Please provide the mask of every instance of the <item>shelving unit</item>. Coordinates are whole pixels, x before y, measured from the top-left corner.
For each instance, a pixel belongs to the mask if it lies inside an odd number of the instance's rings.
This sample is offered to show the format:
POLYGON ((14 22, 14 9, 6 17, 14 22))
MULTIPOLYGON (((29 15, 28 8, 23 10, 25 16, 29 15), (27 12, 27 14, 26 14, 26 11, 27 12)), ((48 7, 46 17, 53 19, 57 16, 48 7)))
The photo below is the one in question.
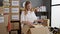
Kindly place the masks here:
POLYGON ((10 8, 11 6, 10 10, 11 8, 11 24, 12 22, 14 27, 13 28, 10 32, 10 34, 11 34, 12 30, 14 32, 15 31, 16 31, 18 32, 14 34, 20 34, 21 30, 20 32, 20 17, 19 11, 20 13, 19 9, 20 11, 20 5, 19 4, 20 0, 10 0, 11 4, 10 8), (18 23, 19 25, 19 26, 17 25, 18 23), (16 25, 14 25, 14 24, 15 24, 16 25), (15 28, 16 27, 18 28, 15 28))
MULTIPOLYGON (((20 34, 21 31, 21 26, 20 26, 20 3, 19 2, 20 2, 20 0, 5 0, 3 1, 3 6, 4 8, 3 9, 4 9, 4 15, 9 15, 10 16, 10 22, 11 22, 11 24, 13 23, 13 26, 15 26, 13 27, 14 29, 11 30, 11 31, 8 33, 11 34, 12 31, 17 31, 17 33, 16 34, 20 34), (16 29, 14 27, 18 27, 18 29, 16 29), (14 25, 15 23, 16 25, 14 25), (18 23, 19 25, 17 25, 18 23)), ((11 25, 12 28, 12 25, 11 25)))
MULTIPOLYGON (((41 20, 41 16, 47 16, 48 18, 48 12, 47 11, 45 12, 35 12, 36 16, 39 16, 41 20)), ((47 18, 46 17, 46 19, 47 19, 47 18)))

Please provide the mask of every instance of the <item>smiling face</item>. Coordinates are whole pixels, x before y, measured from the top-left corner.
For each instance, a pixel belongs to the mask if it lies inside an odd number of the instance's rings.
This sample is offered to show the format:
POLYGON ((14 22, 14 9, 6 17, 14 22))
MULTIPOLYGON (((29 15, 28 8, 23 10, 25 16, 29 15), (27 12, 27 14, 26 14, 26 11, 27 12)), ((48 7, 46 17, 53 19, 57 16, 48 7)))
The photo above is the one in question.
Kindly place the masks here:
POLYGON ((26 8, 29 10, 30 8, 31 10, 31 4, 32 3, 28 4, 26 8))
POLYGON ((26 1, 25 6, 26 9, 29 10, 31 9, 31 2, 30 1, 26 1))

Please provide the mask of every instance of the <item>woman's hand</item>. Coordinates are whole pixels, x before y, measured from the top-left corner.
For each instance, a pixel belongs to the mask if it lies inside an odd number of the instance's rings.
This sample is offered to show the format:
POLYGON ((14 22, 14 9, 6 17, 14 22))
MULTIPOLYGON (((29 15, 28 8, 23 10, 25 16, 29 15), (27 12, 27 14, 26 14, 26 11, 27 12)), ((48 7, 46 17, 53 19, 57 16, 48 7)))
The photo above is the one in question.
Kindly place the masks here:
POLYGON ((33 26, 33 23, 28 21, 27 20, 27 25, 31 27, 33 26))
POLYGON ((44 20, 40 19, 34 21, 37 22, 42 22, 43 24, 44 20))
POLYGON ((33 26, 33 23, 29 21, 23 21, 23 23, 29 26, 33 26))
POLYGON ((40 19, 39 19, 38 22, 42 22, 43 24, 44 20, 40 19))

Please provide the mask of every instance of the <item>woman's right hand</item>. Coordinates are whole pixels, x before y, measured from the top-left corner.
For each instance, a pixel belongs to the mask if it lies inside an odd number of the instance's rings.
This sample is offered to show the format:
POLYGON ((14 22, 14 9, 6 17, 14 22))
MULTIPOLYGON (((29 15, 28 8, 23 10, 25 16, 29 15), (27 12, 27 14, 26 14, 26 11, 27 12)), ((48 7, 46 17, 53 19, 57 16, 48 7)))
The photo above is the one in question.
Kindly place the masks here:
POLYGON ((33 26, 33 23, 29 21, 23 21, 23 23, 31 27, 33 26))
POLYGON ((27 21, 26 24, 27 25, 31 27, 33 27, 33 23, 29 21, 27 21))

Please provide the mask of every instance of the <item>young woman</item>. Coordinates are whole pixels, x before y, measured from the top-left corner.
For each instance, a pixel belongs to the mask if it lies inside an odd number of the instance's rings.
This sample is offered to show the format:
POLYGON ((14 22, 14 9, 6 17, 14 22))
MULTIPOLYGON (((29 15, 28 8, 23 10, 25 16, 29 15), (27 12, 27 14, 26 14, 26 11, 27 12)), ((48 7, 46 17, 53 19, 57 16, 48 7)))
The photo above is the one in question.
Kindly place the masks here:
POLYGON ((37 21, 42 22, 44 22, 42 20, 38 19, 37 18, 33 10, 32 11, 32 6, 30 1, 26 1, 25 5, 25 9, 26 10, 22 11, 21 16, 21 23, 25 24, 29 26, 33 26, 33 22, 35 21, 39 22, 37 21))
POLYGON ((38 22, 44 22, 42 20, 38 19, 37 18, 33 10, 32 11, 32 6, 30 1, 26 1, 25 5, 25 9, 26 10, 22 11, 21 16, 21 23, 25 25, 29 25, 27 26, 32 27, 33 26, 33 22, 38 21, 36 22, 40 21, 38 22))

